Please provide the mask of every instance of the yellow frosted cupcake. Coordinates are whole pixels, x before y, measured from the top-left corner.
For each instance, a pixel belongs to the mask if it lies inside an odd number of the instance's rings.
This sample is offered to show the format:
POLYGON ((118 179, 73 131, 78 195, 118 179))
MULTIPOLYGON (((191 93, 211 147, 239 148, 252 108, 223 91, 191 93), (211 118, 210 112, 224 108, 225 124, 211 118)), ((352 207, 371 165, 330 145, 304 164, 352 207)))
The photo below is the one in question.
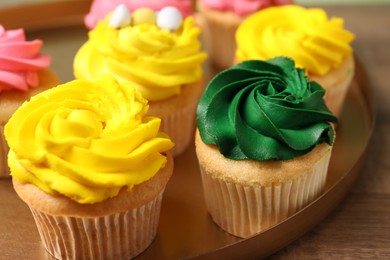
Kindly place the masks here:
POLYGON ((328 166, 335 136, 331 122, 336 122, 337 118, 327 109, 323 99, 324 89, 315 82, 309 82, 303 69, 295 69, 293 59, 278 57, 269 61, 251 60, 238 64, 220 73, 210 81, 200 101, 197 111, 198 130, 195 141, 197 158, 199 162, 207 208, 214 221, 223 229, 236 236, 247 237, 269 228, 297 212, 318 197, 324 190, 328 166))
POLYGON ((5 127, 5 136, 10 148, 8 159, 15 190, 19 196, 30 208, 45 248, 54 257, 58 259, 129 259, 139 254, 148 247, 156 235, 163 192, 173 170, 173 159, 169 151, 173 147, 173 143, 166 135, 159 131, 160 118, 144 116, 148 108, 146 100, 130 85, 120 85, 111 77, 102 77, 93 81, 75 80, 40 93, 24 104, 15 112, 5 127))
POLYGON ((9 177, 9 168, 7 164, 7 156, 9 148, 4 138, 4 126, 14 112, 21 104, 32 96, 51 87, 56 86, 59 82, 57 77, 54 72, 49 69, 51 60, 49 56, 39 53, 43 42, 40 40, 27 41, 23 29, 19 29, 7 30, 0 25, 0 178, 5 177, 9 177))
POLYGON ((235 33, 239 25, 251 14, 269 7, 288 4, 292 4, 293 0, 209 0, 197 0, 198 13, 201 19, 201 23, 203 24, 202 32, 204 42, 210 56, 211 63, 218 69, 225 69, 231 66, 234 60, 234 54, 236 47, 235 38, 235 33))
POLYGON ((326 91, 325 100, 330 110, 336 115, 340 115, 347 91, 354 74, 354 59, 351 44, 355 35, 343 28, 343 19, 334 17, 329 18, 323 9, 317 8, 306 8, 294 5, 286 5, 278 7, 271 7, 252 15, 241 24, 236 33, 237 48, 236 53, 236 62, 253 59, 265 60, 279 56, 285 56, 293 58, 297 66, 305 68, 310 79, 318 82, 326 91))
POLYGON ((132 82, 135 86, 149 102, 150 107, 149 114, 162 118, 162 128, 172 139, 175 143, 175 147, 172 152, 174 156, 180 154, 186 149, 193 139, 196 105, 203 90, 203 75, 202 64, 206 58, 206 54, 201 51, 201 45, 198 37, 200 30, 195 24, 192 16, 183 20, 179 11, 173 7, 166 7, 159 11, 158 15, 150 9, 142 8, 130 13, 124 5, 120 5, 93 29, 89 34, 89 39, 78 51, 74 60, 74 73, 77 79, 91 79, 101 74, 107 73, 112 75, 120 82, 132 82))

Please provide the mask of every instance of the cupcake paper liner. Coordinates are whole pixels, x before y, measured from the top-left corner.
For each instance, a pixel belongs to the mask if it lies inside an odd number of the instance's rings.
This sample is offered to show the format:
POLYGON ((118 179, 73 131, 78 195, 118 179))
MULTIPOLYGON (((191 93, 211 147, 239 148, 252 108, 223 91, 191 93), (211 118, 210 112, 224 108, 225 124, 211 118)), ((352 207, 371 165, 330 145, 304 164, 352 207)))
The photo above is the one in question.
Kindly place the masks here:
POLYGON ((58 259, 129 259, 134 257, 141 253, 151 244, 157 233, 163 190, 155 199, 140 207, 128 211, 100 217, 93 218, 58 216, 49 215, 30 207, 30 209, 34 218, 43 244, 47 251, 54 257, 58 259))
POLYGON ((0 124, 0 178, 9 178, 10 176, 10 170, 8 166, 7 158, 9 149, 8 145, 5 139, 4 132, 4 124, 0 124))
POLYGON ((221 69, 226 69, 233 65, 234 60, 234 56, 236 48, 235 38, 235 33, 237 29, 239 24, 233 25, 220 22, 224 20, 219 21, 215 21, 212 19, 210 19, 204 14, 202 24, 203 22, 203 37, 206 49, 210 57, 210 60, 214 67, 221 69))
POLYGON ((325 102, 330 111, 337 116, 340 116, 349 87, 351 84, 353 76, 351 75, 349 78, 340 84, 331 88, 327 89, 326 88, 326 93, 324 97, 325 102))
POLYGON ((182 109, 169 114, 164 116, 156 115, 161 118, 161 125, 160 129, 168 135, 175 144, 174 148, 171 151, 172 155, 175 157, 179 155, 184 152, 193 141, 195 130, 195 117, 196 103, 191 103, 182 109))
POLYGON ((329 162, 331 153, 329 152, 310 172, 299 178, 293 179, 285 183, 279 183, 269 186, 246 186, 238 184, 225 182, 224 180, 214 178, 207 173, 205 169, 200 165, 202 180, 207 208, 214 222, 226 231, 236 236, 245 238, 267 229, 292 215, 307 205, 320 195, 324 190, 329 162))

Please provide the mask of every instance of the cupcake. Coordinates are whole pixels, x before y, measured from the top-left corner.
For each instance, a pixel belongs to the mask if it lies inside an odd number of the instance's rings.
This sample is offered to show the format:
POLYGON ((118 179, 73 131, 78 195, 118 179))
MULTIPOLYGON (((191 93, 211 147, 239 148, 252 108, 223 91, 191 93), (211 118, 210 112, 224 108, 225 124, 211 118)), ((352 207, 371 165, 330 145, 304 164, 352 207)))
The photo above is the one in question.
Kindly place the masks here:
POLYGON ((210 60, 213 66, 220 69, 224 69, 229 67, 233 64, 234 58, 234 53, 236 48, 235 37, 235 32, 238 27, 247 16, 255 12, 271 6, 290 4, 294 1, 290 0, 212 0, 198 0, 198 8, 202 24, 203 22, 203 37, 210 56, 210 60))
POLYGON ((4 126, 14 112, 21 104, 32 96, 59 83, 56 74, 49 69, 51 60, 49 56, 39 53, 42 46, 42 40, 37 40, 27 41, 23 29, 6 30, 3 26, 0 25, 0 178, 5 177, 9 177, 9 169, 7 163, 8 146, 4 138, 4 126))
POLYGON ((138 9, 131 14, 124 5, 120 5, 93 29, 89 33, 89 39, 77 52, 74 61, 74 74, 77 79, 92 79, 101 74, 111 74, 120 82, 132 82, 135 86, 149 102, 150 108, 148 113, 162 119, 162 130, 168 134, 175 144, 172 154, 176 156, 183 152, 193 140, 195 125, 195 112, 197 103, 204 88, 203 83, 203 73, 202 64, 206 58, 206 54, 201 51, 201 45, 198 36, 201 32, 191 16, 183 20, 178 10, 173 7, 167 7, 159 11, 157 16, 151 9, 138 9))
POLYGON ((88 29, 93 29, 97 24, 100 20, 104 19, 106 15, 114 10, 118 5, 123 4, 131 11, 141 8, 149 8, 155 11, 161 10, 164 7, 169 6, 173 6, 179 10, 184 17, 186 17, 193 14, 192 0, 136 0, 135 0, 94 0, 91 5, 90 9, 87 15, 85 16, 84 21, 85 24, 88 29))
POLYGON ((119 85, 117 81, 108 75, 92 81, 75 80, 58 86, 36 95, 18 109, 5 126, 5 136, 10 148, 8 159, 15 191, 18 195, 29 207, 35 220, 43 245, 52 256, 58 259, 129 259, 139 254, 148 247, 156 235, 163 192, 173 170, 173 160, 169 151, 173 145, 172 141, 163 133, 159 131, 160 118, 145 116, 148 108, 147 101, 130 85, 119 85))
POLYGON ((336 122, 337 118, 330 112, 323 101, 324 89, 315 82, 309 82, 303 69, 296 68, 293 60, 283 57, 278 57, 267 61, 252 60, 241 63, 219 73, 210 82, 201 98, 197 111, 198 130, 195 137, 196 153, 199 162, 205 199, 207 208, 214 222, 227 232, 239 237, 248 237, 269 228, 297 212, 318 197, 324 190, 328 166, 335 135, 331 122, 336 122))
POLYGON ((325 101, 330 110, 336 115, 340 115, 347 91, 354 74, 354 58, 351 43, 355 37, 352 33, 343 28, 343 18, 328 18, 324 10, 317 8, 306 8, 294 5, 287 5, 278 7, 272 7, 252 15, 241 24, 236 33, 237 48, 236 53, 236 62, 241 62, 245 60, 258 59, 265 60, 279 56, 287 56, 293 58, 297 66, 305 68, 310 79, 319 83, 326 90, 325 101))

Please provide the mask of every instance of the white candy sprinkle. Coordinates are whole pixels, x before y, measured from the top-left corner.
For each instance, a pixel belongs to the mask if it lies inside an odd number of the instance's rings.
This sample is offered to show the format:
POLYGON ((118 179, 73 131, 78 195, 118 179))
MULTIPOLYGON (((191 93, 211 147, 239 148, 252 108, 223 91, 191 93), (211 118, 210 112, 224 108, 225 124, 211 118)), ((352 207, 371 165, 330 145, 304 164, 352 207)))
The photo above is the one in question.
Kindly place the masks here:
POLYGON ((169 6, 170 7, 165 7, 158 12, 157 17, 157 26, 162 29, 168 29, 172 31, 178 29, 180 26, 182 22, 183 18, 181 13, 177 8, 169 6))
POLYGON ((111 18, 109 22, 109 26, 111 26, 115 28, 118 28, 127 26, 131 24, 131 14, 129 10, 126 6, 125 4, 121 4, 117 6, 113 12, 111 18))

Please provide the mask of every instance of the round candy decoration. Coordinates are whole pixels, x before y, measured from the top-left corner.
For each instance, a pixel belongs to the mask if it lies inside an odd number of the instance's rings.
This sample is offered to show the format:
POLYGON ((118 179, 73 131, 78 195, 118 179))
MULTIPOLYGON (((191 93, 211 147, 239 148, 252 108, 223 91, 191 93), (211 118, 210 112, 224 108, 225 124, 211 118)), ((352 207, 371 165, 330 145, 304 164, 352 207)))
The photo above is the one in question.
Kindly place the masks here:
POLYGON ((169 7, 165 7, 158 12, 157 17, 157 26, 162 29, 167 29, 172 31, 178 29, 180 26, 183 20, 182 15, 178 9, 174 7, 170 6, 169 7))
POLYGON ((155 11, 149 8, 139 8, 133 12, 132 19, 132 24, 133 26, 143 24, 156 24, 156 15, 155 11))
POLYGON ((109 22, 109 25, 115 28, 119 28, 127 26, 131 24, 131 14, 128 8, 123 4, 121 4, 117 6, 113 12, 111 18, 109 22))

